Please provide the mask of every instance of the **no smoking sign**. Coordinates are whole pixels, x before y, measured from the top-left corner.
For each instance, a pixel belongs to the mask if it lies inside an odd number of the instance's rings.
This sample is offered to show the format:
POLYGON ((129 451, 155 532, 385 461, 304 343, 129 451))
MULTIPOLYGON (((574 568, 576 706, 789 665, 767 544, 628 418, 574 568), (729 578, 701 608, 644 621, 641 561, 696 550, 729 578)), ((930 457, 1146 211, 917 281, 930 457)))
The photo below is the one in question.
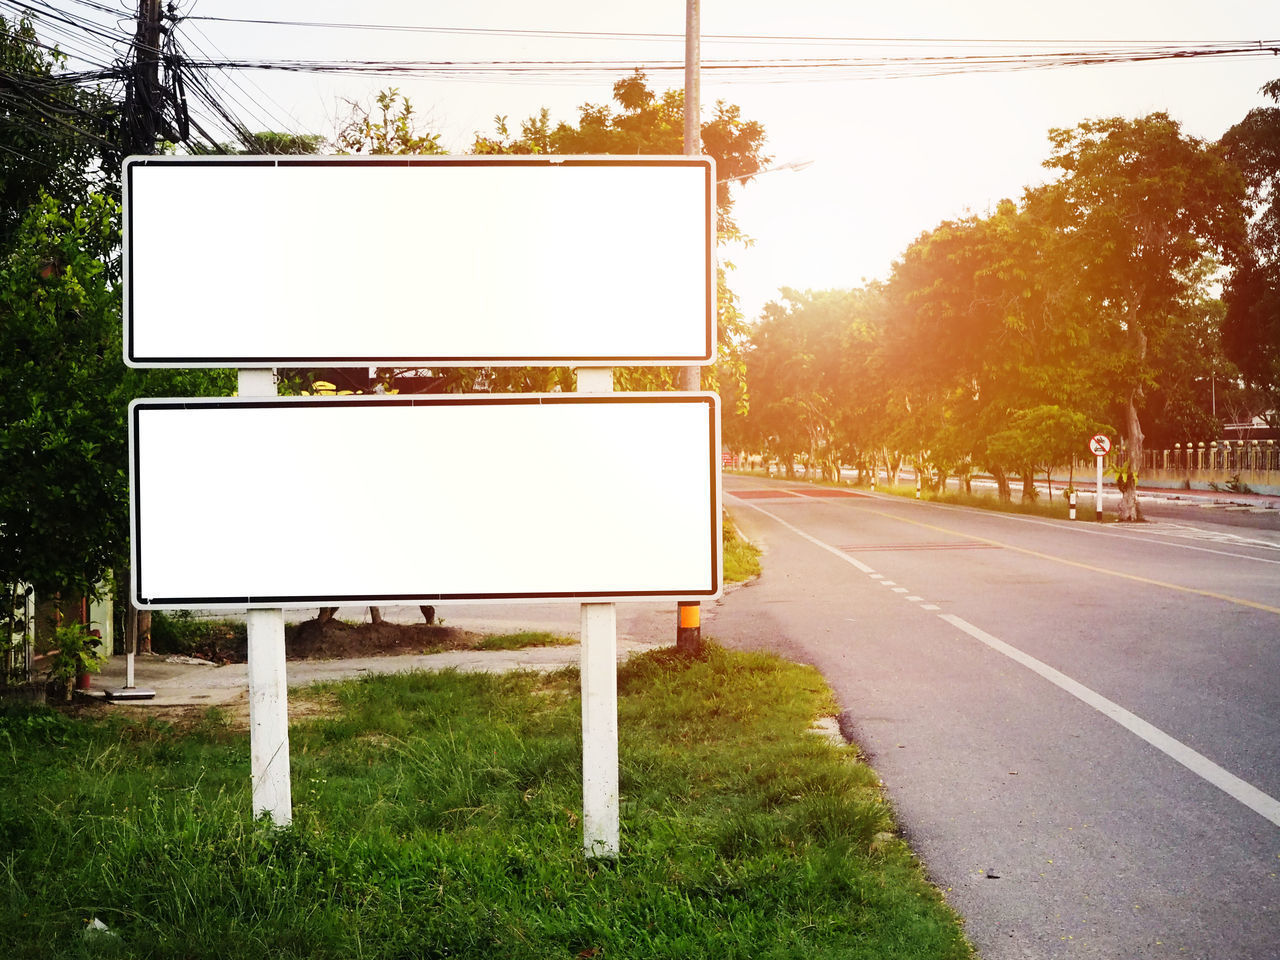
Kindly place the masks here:
POLYGON ((1111 445, 1109 438, 1107 436, 1099 434, 1092 437, 1090 441, 1090 449, 1094 455, 1100 457, 1104 456, 1109 452, 1111 445))

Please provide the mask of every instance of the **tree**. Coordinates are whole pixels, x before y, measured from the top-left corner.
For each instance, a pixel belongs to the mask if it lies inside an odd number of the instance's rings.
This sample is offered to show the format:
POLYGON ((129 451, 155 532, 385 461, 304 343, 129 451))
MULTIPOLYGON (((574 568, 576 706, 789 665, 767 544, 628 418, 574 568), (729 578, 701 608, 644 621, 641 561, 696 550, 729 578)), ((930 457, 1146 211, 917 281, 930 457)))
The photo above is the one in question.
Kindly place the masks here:
POLYGON ((1008 428, 988 438, 988 446, 1009 462, 1024 463, 1044 471, 1050 496, 1052 496, 1052 470, 1064 464, 1072 468, 1069 486, 1074 484, 1073 465, 1093 434, 1112 432, 1113 428, 1092 420, 1084 414, 1051 404, 1046 404, 1017 412, 1011 417, 1008 428))
MULTIPOLYGON (((614 104, 583 104, 576 125, 563 122, 554 125, 546 108, 521 123, 519 136, 513 134, 506 116, 496 116, 494 135, 476 134, 470 151, 477 155, 514 154, 644 154, 677 155, 683 152, 683 91, 671 89, 660 95, 650 89, 645 74, 640 70, 616 82, 612 89, 614 104)), ((716 201, 719 241, 743 239, 732 219, 731 178, 743 177, 743 183, 770 161, 762 152, 766 135, 761 123, 743 120, 739 107, 717 100, 712 119, 701 124, 702 151, 715 159, 718 182, 716 201)), ((735 408, 741 413, 749 401, 744 378, 745 364, 742 351, 747 340, 747 328, 738 303, 727 282, 726 271, 733 264, 721 263, 717 268, 718 359, 707 375, 705 386, 733 395, 735 408)), ((615 368, 615 383, 622 389, 674 389, 678 368, 615 368)), ((522 376, 517 369, 495 370, 494 383, 502 390, 512 376, 522 376)))
MULTIPOLYGON (((57 80, 54 71, 66 58, 60 53, 43 48, 29 19, 7 20, 0 15, 0 250, 7 250, 26 212, 39 202, 41 192, 75 204, 88 198, 91 164, 113 151, 109 133, 113 115, 109 99, 95 91, 81 90, 57 80)), ((115 167, 106 163, 105 172, 114 175, 115 167)))
MULTIPOLYGON (((520 137, 511 135, 506 117, 495 117, 495 136, 476 135, 471 152, 475 154, 638 154, 677 155, 683 153, 684 91, 671 88, 660 95, 649 87, 646 75, 639 69, 615 83, 611 92, 619 110, 608 104, 583 104, 577 125, 562 122, 552 127, 547 109, 521 123, 520 137)), ((718 232, 723 240, 740 236, 732 217, 732 184, 747 182, 772 159, 762 153, 766 135, 760 122, 743 120, 739 106, 716 101, 711 119, 701 124, 702 152, 716 160, 718 232)))
POLYGON ((119 206, 105 195, 91 194, 85 203, 74 207, 44 195, 19 225, 11 251, 0 262, 0 440, 0 459, 5 480, 0 486, 0 583, 30 582, 40 594, 70 588, 88 595, 109 569, 124 564, 128 527, 125 415, 128 401, 146 392, 175 396, 229 393, 233 387, 229 373, 216 371, 134 371, 122 365, 119 271, 119 206))
POLYGON ((898 447, 916 452, 922 466, 933 466, 940 482, 948 471, 966 475, 973 462, 983 466, 996 478, 1000 499, 1010 500, 1009 474, 1021 474, 1024 498, 1033 498, 1036 458, 1022 455, 1020 445, 996 441, 1024 411, 1055 404, 1080 413, 1097 405, 1087 377, 1089 335, 1073 279, 1059 252, 1059 239, 1046 220, 1038 194, 1029 192, 1021 205, 1003 199, 991 215, 946 222, 917 239, 895 265, 887 290, 888 322, 884 343, 886 384, 893 397, 896 425, 890 440, 898 447))
POLYGON ((764 449, 781 460, 787 475, 792 475, 795 457, 805 454, 808 470, 820 466, 826 475, 834 441, 834 374, 840 357, 839 342, 842 315, 839 302, 844 292, 803 293, 787 288, 782 291, 783 303, 769 302, 753 335, 753 347, 747 358, 747 381, 752 397, 748 421, 764 449))
MULTIPOLYGON (((1042 190, 1045 209, 1062 236, 1061 250, 1076 272, 1079 290, 1088 300, 1098 362, 1106 362, 1111 389, 1124 420, 1127 441, 1124 456, 1133 471, 1141 469, 1144 437, 1139 412, 1145 392, 1167 380, 1159 355, 1187 335, 1188 304, 1197 298, 1207 277, 1204 264, 1218 252, 1235 250, 1244 234, 1242 178, 1217 148, 1182 133, 1179 124, 1160 112, 1135 120, 1117 118, 1087 121, 1072 129, 1051 131, 1052 154, 1044 164, 1062 175, 1042 190)), ((1121 520, 1142 519, 1132 486, 1121 499, 1121 520)))
POLYGON ((447 152, 439 145, 439 134, 419 132, 414 108, 408 97, 400 94, 399 89, 392 87, 375 94, 373 107, 349 101, 350 115, 337 134, 335 143, 340 153, 383 155, 441 154, 447 152))
POLYGON ((47 195, 21 223, 13 250, 0 267, 0 367, 0 451, 3 455, 5 482, 0 487, 0 582, 30 581, 41 591, 71 586, 89 590, 124 547, 118 505, 125 502, 123 406, 124 372, 118 347, 120 335, 119 293, 106 264, 115 256, 113 220, 118 210, 100 195, 68 215, 47 195))
MULTIPOLYGON (((1220 142, 1228 157, 1243 174, 1253 215, 1248 230, 1248 242, 1240 247, 1232 263, 1234 271, 1222 294, 1227 310, 1222 326, 1222 349, 1249 382, 1264 392, 1271 415, 1280 423, 1280 331, 1280 107, 1265 107, 1252 110, 1242 121, 1228 130, 1220 142)), ((1280 79, 1264 85, 1262 92, 1280 104, 1280 79)))

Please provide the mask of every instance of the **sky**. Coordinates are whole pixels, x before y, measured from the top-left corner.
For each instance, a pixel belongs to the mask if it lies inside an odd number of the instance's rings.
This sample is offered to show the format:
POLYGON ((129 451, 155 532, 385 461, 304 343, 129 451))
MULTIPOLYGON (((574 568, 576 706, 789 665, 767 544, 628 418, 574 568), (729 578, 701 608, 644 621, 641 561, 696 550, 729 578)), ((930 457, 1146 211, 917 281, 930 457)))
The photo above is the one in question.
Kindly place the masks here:
MULTIPOLYGON (((763 123, 774 165, 812 160, 805 169, 770 172, 736 189, 735 219, 753 244, 721 248, 720 257, 736 265, 730 280, 750 319, 784 286, 802 289, 846 288, 886 276, 910 241, 946 219, 983 212, 1046 177, 1047 131, 1091 118, 1167 112, 1191 134, 1213 140, 1253 108, 1270 103, 1258 88, 1280 75, 1280 57, 1221 58, 901 79, 758 70, 747 79, 702 73, 703 118, 718 98, 740 106, 744 118, 763 123)), ((1040 43, 1165 41, 1186 45, 1218 41, 1280 43, 1280 4, 1249 0, 1078 0, 1071 4, 1034 4, 1019 0, 899 0, 892 4, 845 0, 701 0, 703 61, 740 57, 901 56, 966 52, 971 48, 887 42, 890 38, 984 42, 983 51, 1032 53, 1040 43), (869 43, 725 41, 714 36, 865 38, 869 43)), ((333 29, 189 20, 178 29, 188 53, 210 57, 288 59, 542 60, 612 59, 641 64, 683 60, 685 0, 611 4, 573 0, 431 4, 402 0, 271 0, 178 0, 178 12, 191 16, 406 25, 462 30, 450 33, 333 29), (538 36, 533 32, 676 34, 668 39, 538 36), (466 33, 476 29, 510 31, 501 35, 466 33)), ((489 76, 482 80, 396 78, 238 71, 221 84, 229 106, 254 130, 270 126, 332 135, 336 120, 350 112, 343 100, 367 100, 379 89, 397 84, 450 151, 465 152, 477 132, 492 132, 496 114, 517 123, 546 106, 553 120, 576 121, 580 104, 608 102, 614 75, 489 76)), ((651 87, 682 87, 683 71, 650 68, 651 87)), ((49 0, 52 6, 98 16, 84 0, 49 0)), ((130 15, 135 0, 94 0, 130 15)))

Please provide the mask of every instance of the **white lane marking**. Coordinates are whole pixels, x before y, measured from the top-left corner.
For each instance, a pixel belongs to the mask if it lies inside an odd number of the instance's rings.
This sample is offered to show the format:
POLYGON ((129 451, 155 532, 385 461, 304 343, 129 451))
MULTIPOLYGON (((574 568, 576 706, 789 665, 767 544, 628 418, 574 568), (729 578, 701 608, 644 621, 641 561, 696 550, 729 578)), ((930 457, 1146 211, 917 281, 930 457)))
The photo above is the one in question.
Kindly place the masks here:
POLYGON ((893 592, 901 594, 904 593, 909 593, 908 588, 902 587, 894 587, 893 592))
POLYGON ((1274 798, 1219 766, 1201 754, 1129 711, 1048 665, 954 615, 940 614, 940 618, 993 649, 1026 667, 1116 722, 1129 731, 1274 824, 1280 827, 1280 801, 1274 798))
POLYGON ((741 501, 742 505, 758 511, 805 540, 838 557, 862 572, 870 575, 874 578, 879 578, 873 568, 848 555, 847 553, 816 538, 780 518, 776 515, 752 503, 745 501, 741 501))
POLYGON ((905 598, 908 602, 919 602, 924 599, 920 596, 916 595, 912 595, 905 598))
POLYGON ((880 580, 881 585, 889 587, 895 587, 897 582, 889 580, 880 580))
POLYGON ((920 609, 931 611, 936 611, 940 609, 940 607, 936 605, 932 604, 923 604, 920 609))
POLYGON ((880 580, 884 580, 884 575, 877 573, 871 573, 870 575, 872 579, 880 580))
MULTIPOLYGON (((1069 530, 1078 533, 1153 544, 1270 564, 1280 564, 1280 560, 1237 553, 1190 544, 1170 542, 1166 539, 1152 539, 1153 535, 1180 536, 1184 538, 1206 539, 1225 544, 1272 550, 1280 549, 1280 545, 1268 541, 1209 531, 1165 521, 1152 522, 1145 530, 1120 531, 1090 523, 1075 524, 980 509, 932 501, 918 501, 924 506, 946 510, 965 512, 978 512, 996 519, 1069 530), (1164 527, 1181 527, 1195 533, 1177 532, 1165 533, 1164 527)), ((918 502, 890 495, 876 495, 875 499, 887 502, 918 502)))

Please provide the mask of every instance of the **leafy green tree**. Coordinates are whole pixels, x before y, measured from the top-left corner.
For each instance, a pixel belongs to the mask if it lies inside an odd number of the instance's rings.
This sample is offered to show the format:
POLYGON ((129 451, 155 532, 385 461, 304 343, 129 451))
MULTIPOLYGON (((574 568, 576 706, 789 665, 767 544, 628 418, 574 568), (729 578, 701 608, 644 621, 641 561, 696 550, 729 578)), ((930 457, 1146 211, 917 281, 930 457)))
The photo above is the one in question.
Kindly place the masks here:
MULTIPOLYGON (((105 95, 58 82, 54 71, 66 60, 62 54, 43 48, 29 19, 9 20, 0 15, 0 250, 8 249, 27 210, 38 203, 42 191, 73 204, 85 201, 91 188, 90 167, 105 156, 116 158, 111 137, 112 105, 105 95)), ((117 166, 107 161, 101 169, 110 177, 117 166)))
MULTIPOLYGON (((643 154, 676 155, 683 153, 683 91, 671 89, 659 95, 650 88, 642 70, 614 83, 612 104, 583 104, 576 124, 561 122, 553 126, 546 108, 521 123, 519 136, 513 134, 506 117, 496 117, 494 135, 477 134, 470 150, 474 154, 643 154)), ((760 122, 743 120, 739 107, 719 101, 713 107, 712 118, 701 125, 702 152, 715 159, 718 180, 716 202, 719 241, 724 242, 743 239, 732 218, 732 186, 764 168, 770 158, 763 153, 765 132, 760 122)), ((720 263, 717 268, 718 363, 704 372, 704 386, 733 397, 734 416, 741 417, 749 401, 746 386, 743 350, 748 338, 747 325, 725 275, 731 263, 720 263)), ((677 368, 617 368, 614 382, 622 389, 671 389, 677 384, 677 368)), ((508 371, 496 374, 499 384, 512 372, 508 371)))
MULTIPOLYGON (((1240 122, 1227 131, 1221 142, 1226 154, 1244 176, 1253 215, 1249 224, 1248 242, 1240 247, 1233 261, 1233 273, 1223 293, 1227 311, 1222 326, 1222 348, 1248 381, 1263 391, 1265 399, 1264 407, 1280 418, 1280 324, 1280 105, 1254 109, 1240 122)), ((1280 79, 1266 84, 1261 91, 1280 104, 1280 79)))
POLYGON ((414 108, 409 98, 400 94, 399 89, 392 87, 377 93, 371 106, 349 101, 350 115, 337 134, 335 143, 340 153, 353 154, 390 155, 441 154, 447 152, 439 143, 439 134, 423 132, 419 129, 414 108))
POLYGON ((1052 471, 1061 465, 1073 468, 1069 485, 1074 483, 1073 469, 1075 461, 1087 447, 1088 439, 1098 432, 1112 434, 1113 428, 1093 420, 1084 414, 1052 404, 1044 404, 1014 413, 1010 418, 1008 426, 988 439, 988 446, 1006 461, 1030 465, 1044 472, 1049 492, 1052 497, 1052 471))
POLYGON ((318 134, 302 134, 286 132, 264 131, 248 134, 247 143, 224 143, 215 148, 193 143, 189 147, 193 155, 225 154, 234 155, 313 155, 321 152, 325 145, 325 138, 318 134))
POLYGON ((780 302, 770 302, 754 330, 747 358, 747 381, 752 399, 746 422, 751 444, 781 459, 789 475, 796 456, 803 456, 810 470, 819 469, 826 478, 839 478, 840 463, 864 461, 869 448, 880 439, 874 432, 880 397, 871 374, 881 325, 879 286, 856 290, 798 291, 784 287, 780 302))
POLYGON ((232 392, 231 379, 225 372, 133 371, 122 364, 119 274, 119 206, 105 195, 91 194, 85 203, 74 207, 43 195, 20 224, 11 251, 0 262, 0 453, 4 482, 0 487, 0 582, 30 581, 40 593, 69 588, 89 593, 110 567, 119 565, 125 558, 127 534, 126 407, 131 398, 146 393, 181 396, 232 392))
POLYGON ((993 473, 1002 499, 1010 499, 1009 474, 1022 475, 1024 497, 1034 496, 1034 460, 1017 456, 1018 447, 990 441, 1007 430, 1019 412, 1047 404, 1061 404, 1076 410, 1091 404, 1085 356, 1089 335, 1071 277, 1056 253, 1056 236, 1046 222, 1037 196, 1032 192, 1021 206, 1004 199, 990 216, 945 222, 913 243, 895 265, 888 287, 889 323, 885 338, 886 383, 896 412, 892 443, 912 452, 942 480, 948 471, 965 475, 974 462, 993 473))
MULTIPOLYGON (((684 91, 673 88, 659 94, 649 87, 646 75, 640 69, 613 84, 613 104, 583 104, 576 125, 562 122, 552 126, 547 109, 521 123, 520 136, 512 135, 506 117, 495 117, 495 136, 476 135, 471 151, 475 154, 623 154, 677 155, 683 153, 684 91)), ((711 119, 700 124, 702 151, 716 160, 718 232, 723 240, 740 236, 732 217, 732 186, 747 181, 771 161, 763 152, 766 135, 761 123, 742 119, 740 107, 720 101, 713 106, 711 119)))
MULTIPOLYGON (((1135 120, 1116 118, 1087 121, 1072 129, 1050 131, 1053 150, 1045 165, 1062 175, 1043 189, 1042 201, 1062 238, 1058 248, 1076 271, 1079 290, 1088 299, 1096 360, 1104 367, 1127 434, 1124 455, 1134 471, 1141 467, 1144 441, 1140 410, 1145 393, 1169 377, 1161 357, 1190 334, 1187 304, 1197 298, 1210 275, 1204 265, 1222 251, 1233 251, 1244 238, 1244 196, 1241 176, 1216 147, 1182 133, 1179 124, 1161 112, 1135 120)), ((1121 499, 1121 520, 1141 519, 1135 491, 1131 486, 1121 499)))
POLYGON ((65 214, 56 201, 45 196, 22 222, 12 251, 0 267, 0 362, 5 372, 0 381, 0 451, 3 455, 5 481, 0 490, 0 581, 32 581, 39 592, 69 586, 89 590, 124 547, 119 506, 125 502, 124 367, 120 358, 120 298, 107 264, 117 255, 113 225, 118 209, 99 195, 83 206, 65 214))
POLYGON ((764 450, 781 460, 787 475, 792 475, 794 459, 804 454, 808 470, 819 466, 826 475, 833 453, 835 418, 833 387, 840 356, 839 341, 843 317, 839 302, 844 293, 802 293, 789 289, 782 290, 782 303, 770 302, 753 334, 753 347, 747 359, 747 380, 752 398, 749 421, 764 450))

